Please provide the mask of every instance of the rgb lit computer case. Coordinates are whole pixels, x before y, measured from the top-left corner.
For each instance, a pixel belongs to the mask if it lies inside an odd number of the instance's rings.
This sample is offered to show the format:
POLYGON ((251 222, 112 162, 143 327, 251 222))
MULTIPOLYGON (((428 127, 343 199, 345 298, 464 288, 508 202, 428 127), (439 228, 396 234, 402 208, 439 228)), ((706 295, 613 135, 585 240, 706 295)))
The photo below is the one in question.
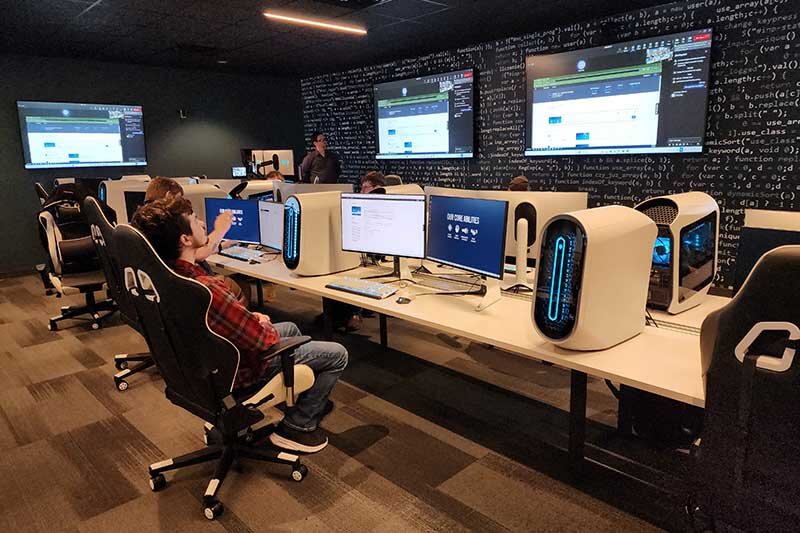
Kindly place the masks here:
POLYGON ((553 217, 545 224, 540 238, 532 314, 533 326, 542 337, 565 348, 577 350, 601 350, 617 344, 640 333, 644 326, 648 282, 653 246, 657 230, 652 220, 631 208, 619 206, 608 206, 571 212, 553 217))
POLYGON ((705 297, 713 281, 717 267, 719 220, 719 205, 710 195, 700 192, 689 192, 649 199, 637 205, 636 209, 649 217, 657 224, 658 234, 653 250, 648 299, 648 306, 676 314, 700 304, 705 297))
POLYGON ((332 191, 292 195, 286 199, 284 209, 284 234, 282 255, 285 265, 296 274, 303 276, 325 275, 354 268, 360 265, 360 254, 341 250, 341 216, 340 201, 341 191, 332 191))

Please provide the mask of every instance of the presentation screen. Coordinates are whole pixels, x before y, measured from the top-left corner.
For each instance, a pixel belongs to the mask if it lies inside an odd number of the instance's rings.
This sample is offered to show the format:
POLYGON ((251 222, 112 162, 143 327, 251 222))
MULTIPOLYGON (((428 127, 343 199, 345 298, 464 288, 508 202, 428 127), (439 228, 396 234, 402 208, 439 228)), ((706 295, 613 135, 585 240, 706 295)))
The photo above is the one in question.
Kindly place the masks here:
POLYGON ((508 201, 430 195, 429 200, 429 221, 426 258, 493 278, 502 279, 505 254, 505 243, 508 201))
POLYGON ((374 96, 377 148, 376 159, 473 158, 474 134, 473 130, 474 74, 472 69, 383 83, 374 85, 374 96))
POLYGON ((206 227, 209 231, 213 230, 216 218, 223 212, 232 212, 232 224, 224 239, 247 243, 260 244, 259 205, 258 200, 247 200, 216 198, 205 198, 206 227))
POLYGON ((416 258, 424 258, 425 250, 425 195, 343 194, 341 195, 342 249, 347 251, 416 258))
POLYGON ((601 154, 681 153, 702 151, 705 129, 712 34, 711 28, 550 55, 526 57, 526 156, 601 154))
POLYGON ((120 105, 98 104, 18 101, 17 106, 26 169, 119 166, 143 166, 147 164, 146 157, 142 107, 137 105, 120 105))

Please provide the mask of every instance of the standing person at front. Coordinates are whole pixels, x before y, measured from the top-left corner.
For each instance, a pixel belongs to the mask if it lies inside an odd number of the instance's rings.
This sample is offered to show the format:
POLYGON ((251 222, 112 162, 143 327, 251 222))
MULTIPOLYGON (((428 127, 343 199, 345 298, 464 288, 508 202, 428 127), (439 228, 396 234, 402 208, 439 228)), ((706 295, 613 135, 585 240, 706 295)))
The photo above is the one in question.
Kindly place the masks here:
POLYGON ((304 158, 300 166, 303 181, 313 183, 318 179, 319 183, 337 183, 341 170, 341 166, 339 158, 337 154, 327 148, 327 140, 325 135, 320 132, 315 132, 312 137, 312 141, 314 148, 304 158))

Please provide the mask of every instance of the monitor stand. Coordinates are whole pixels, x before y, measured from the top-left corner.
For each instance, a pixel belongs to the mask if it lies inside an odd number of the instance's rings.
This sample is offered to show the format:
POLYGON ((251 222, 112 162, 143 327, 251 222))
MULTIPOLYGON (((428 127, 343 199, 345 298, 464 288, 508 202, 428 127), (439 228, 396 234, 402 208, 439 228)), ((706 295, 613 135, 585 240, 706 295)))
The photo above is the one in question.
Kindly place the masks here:
POLYGON ((527 282, 527 237, 520 239, 519 236, 528 236, 528 223, 525 218, 521 218, 517 221, 516 234, 517 238, 515 242, 516 244, 515 271, 515 284, 503 290, 504 292, 515 293, 524 293, 533 292, 533 287, 527 282))
POLYGON ((393 269, 391 273, 368 276, 361 278, 362 279, 396 278, 396 280, 401 281, 415 282, 412 276, 411 270, 408 263, 408 259, 394 256, 393 259, 393 269))
POLYGON ((476 311, 482 311, 489 307, 501 299, 500 281, 493 278, 483 278, 483 286, 484 290, 483 297, 476 307, 476 311))

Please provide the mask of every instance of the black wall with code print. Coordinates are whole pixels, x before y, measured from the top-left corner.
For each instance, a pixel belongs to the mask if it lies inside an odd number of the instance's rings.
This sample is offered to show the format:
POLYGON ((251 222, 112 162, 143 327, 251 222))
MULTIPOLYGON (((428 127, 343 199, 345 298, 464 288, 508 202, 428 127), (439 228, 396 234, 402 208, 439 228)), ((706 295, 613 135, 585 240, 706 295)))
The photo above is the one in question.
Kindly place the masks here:
POLYGON ((590 207, 612 204, 633 205, 652 196, 695 190, 711 193, 721 207, 719 270, 715 284, 727 288, 732 282, 739 232, 745 208, 795 210, 800 206, 800 8, 799 0, 756 0, 746 1, 700 0, 674 3, 597 20, 343 72, 304 78, 301 83, 305 134, 307 139, 316 129, 327 133, 329 147, 341 155, 343 172, 340 180, 356 183, 367 171, 377 169, 402 176, 405 182, 449 187, 495 189, 504 187, 513 175, 524 174, 531 180, 531 190, 588 191, 590 207), (523 157, 525 121, 525 56, 554 53, 703 28, 713 28, 712 61, 704 153, 700 154, 523 157), (372 84, 466 68, 476 69, 476 157, 469 160, 423 160, 377 161, 372 95, 372 84))

